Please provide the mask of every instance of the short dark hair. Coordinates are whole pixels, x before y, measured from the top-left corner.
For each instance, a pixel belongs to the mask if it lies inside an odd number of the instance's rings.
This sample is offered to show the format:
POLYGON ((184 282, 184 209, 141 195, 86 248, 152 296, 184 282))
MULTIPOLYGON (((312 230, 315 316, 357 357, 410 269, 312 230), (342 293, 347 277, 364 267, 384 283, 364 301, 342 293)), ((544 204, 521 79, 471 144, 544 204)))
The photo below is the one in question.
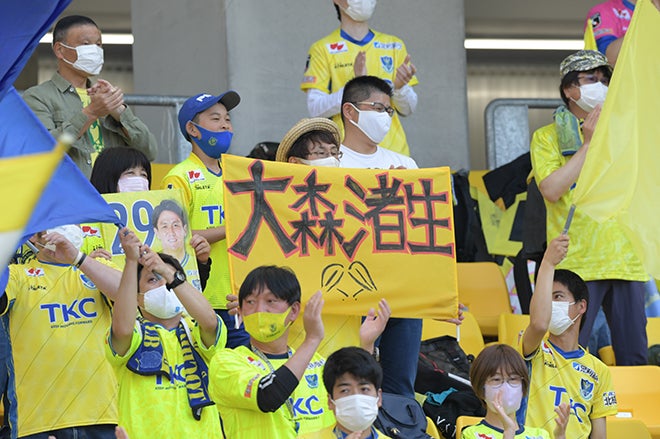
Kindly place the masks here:
POLYGON ((332 396, 333 389, 337 379, 343 375, 348 373, 358 379, 365 379, 374 385, 377 390, 381 388, 383 373, 381 367, 371 354, 359 347, 346 347, 338 350, 333 353, 327 358, 323 371, 323 382, 328 394, 332 396))
MULTIPOLYGON (((174 257, 170 255, 163 253, 157 253, 163 262, 173 267, 177 271, 184 271, 179 261, 174 257)), ((137 271, 138 285, 141 275, 141 273, 144 267, 142 264, 138 263, 137 271)))
POLYGON ((289 150, 287 154, 287 159, 291 157, 306 158, 309 153, 309 147, 317 143, 322 143, 333 144, 338 147, 337 140, 331 132, 322 130, 312 130, 298 137, 289 150))
POLYGON ((301 301, 301 288, 298 280, 294 272, 288 267, 271 266, 261 266, 254 269, 248 274, 239 289, 239 306, 241 306, 244 299, 252 293, 261 294, 266 286, 277 298, 284 300, 290 305, 301 301))
POLYGON ((98 25, 90 18, 85 16, 77 15, 72 15, 61 18, 54 27, 53 32, 53 44, 56 42, 60 42, 65 41, 68 30, 73 27, 86 25, 90 25, 95 26, 98 30, 98 25))
POLYGON ((264 141, 257 144, 246 157, 251 158, 272 161, 276 161, 276 154, 279 143, 277 142, 264 141))
POLYGON ((497 374, 500 369, 508 375, 517 375, 521 378, 523 389, 523 396, 527 395, 529 388, 530 380, 527 367, 523 358, 515 349, 510 346, 503 344, 494 344, 483 349, 472 363, 470 371, 470 382, 477 397, 483 402, 485 402, 485 385, 488 379, 497 374))
POLYGON ((117 183, 122 173, 131 168, 137 167, 141 167, 146 171, 149 184, 151 186, 151 165, 147 157, 141 151, 131 148, 122 146, 120 147, 109 147, 104 149, 96 158, 92 171, 90 179, 91 184, 102 194, 118 192, 117 183))
POLYGON ((154 209, 151 216, 151 226, 155 229, 159 228, 157 226, 158 220, 161 214, 165 211, 170 211, 176 214, 181 220, 184 227, 188 227, 188 219, 186 214, 181 206, 173 200, 169 199, 165 199, 157 206, 154 209))
POLYGON ((343 105, 348 102, 352 103, 366 100, 375 92, 383 93, 391 97, 392 95, 392 87, 383 79, 374 76, 370 76, 358 76, 349 81, 344 87, 344 91, 342 96, 341 107, 342 121, 344 121, 343 109, 343 105))
POLYGON ((579 85, 579 81, 578 76, 581 73, 588 74, 592 74, 598 71, 602 73, 605 78, 611 79, 612 72, 610 66, 601 66, 594 69, 586 71, 572 71, 567 73, 562 79, 559 87, 560 95, 562 99, 566 106, 570 105, 569 104, 570 100, 564 92, 564 89, 569 87, 573 85, 579 85))
MULTIPOLYGON (((554 281, 564 286, 572 295, 575 302, 578 302, 584 300, 588 307, 588 289, 586 284, 580 276, 570 270, 562 269, 556 269, 554 275, 554 281)), ((580 330, 583 327, 585 319, 583 317, 580 322, 580 330)))

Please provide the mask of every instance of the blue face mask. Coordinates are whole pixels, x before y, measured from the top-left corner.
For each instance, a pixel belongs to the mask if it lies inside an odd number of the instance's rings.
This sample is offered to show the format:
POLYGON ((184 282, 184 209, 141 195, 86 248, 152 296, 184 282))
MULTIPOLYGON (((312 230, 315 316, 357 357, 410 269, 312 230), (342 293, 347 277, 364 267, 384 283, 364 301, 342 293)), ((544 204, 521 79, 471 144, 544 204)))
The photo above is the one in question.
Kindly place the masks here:
POLYGON ((206 155, 215 159, 219 159, 221 155, 227 152, 230 146, 233 135, 233 133, 229 131, 223 131, 217 132, 208 130, 196 124, 194 124, 201 133, 202 139, 194 138, 195 142, 206 155))

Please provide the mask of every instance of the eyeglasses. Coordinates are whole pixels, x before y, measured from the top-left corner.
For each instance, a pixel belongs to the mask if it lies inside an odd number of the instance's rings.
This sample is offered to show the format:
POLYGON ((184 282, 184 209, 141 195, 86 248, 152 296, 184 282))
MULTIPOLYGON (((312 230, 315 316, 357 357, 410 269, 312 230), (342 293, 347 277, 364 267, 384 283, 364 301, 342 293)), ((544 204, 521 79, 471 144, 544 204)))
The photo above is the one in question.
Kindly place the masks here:
POLYGON ((364 102, 355 102, 352 104, 357 105, 367 105, 371 106, 372 110, 380 113, 387 112, 387 113, 391 118, 393 115, 395 110, 391 107, 378 102, 366 102, 362 101, 364 102))
POLYGON ((494 376, 489 378, 485 383, 494 388, 498 388, 502 386, 504 382, 507 382, 510 386, 517 387, 522 384, 522 377, 516 375, 512 375, 505 378, 499 375, 494 376))
POLYGON ((325 148, 315 148, 307 153, 307 158, 313 157, 320 158, 326 158, 331 156, 336 158, 341 159, 344 153, 337 148, 323 149, 325 148))
POLYGON ((608 77, 603 76, 599 79, 596 75, 591 74, 587 74, 585 75, 581 75, 583 76, 578 75, 578 81, 580 85, 593 84, 600 82, 605 85, 608 86, 610 81, 608 77))

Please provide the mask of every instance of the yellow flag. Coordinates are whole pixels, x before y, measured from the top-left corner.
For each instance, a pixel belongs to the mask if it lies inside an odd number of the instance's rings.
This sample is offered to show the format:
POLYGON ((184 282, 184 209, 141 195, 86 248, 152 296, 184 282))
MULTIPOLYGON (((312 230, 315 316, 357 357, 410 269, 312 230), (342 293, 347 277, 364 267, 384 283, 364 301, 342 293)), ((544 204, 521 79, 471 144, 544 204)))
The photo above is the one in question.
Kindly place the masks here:
POLYGON ((223 154, 226 231, 232 282, 235 293, 249 271, 260 265, 290 266, 300 280, 304 302, 314 292, 321 289, 324 294, 324 313, 340 315, 363 315, 383 297, 389 301, 394 317, 449 318, 457 314, 457 283, 450 176, 449 167, 411 170, 350 169, 319 167, 254 160, 223 154))
POLYGON ((33 154, 0 159, 0 197, 3 201, 3 210, 0 216, 0 263, 5 267, 16 248, 23 231, 29 220, 33 209, 51 178, 52 174, 61 160, 67 148, 66 144, 58 144, 52 152, 33 154))
POLYGON ((593 23, 590 17, 586 24, 584 34, 584 50, 593 50, 598 51, 597 45, 594 34, 593 27, 593 23))
POLYGON ((633 18, 622 47, 604 106, 582 170, 574 192, 574 202, 578 208, 599 222, 613 217, 619 222, 632 242, 646 269, 656 278, 660 277, 660 234, 657 226, 660 216, 660 205, 657 200, 660 189, 660 123, 657 115, 660 102, 660 53, 657 46, 660 39, 660 13, 649 0, 640 0, 637 4, 633 18))

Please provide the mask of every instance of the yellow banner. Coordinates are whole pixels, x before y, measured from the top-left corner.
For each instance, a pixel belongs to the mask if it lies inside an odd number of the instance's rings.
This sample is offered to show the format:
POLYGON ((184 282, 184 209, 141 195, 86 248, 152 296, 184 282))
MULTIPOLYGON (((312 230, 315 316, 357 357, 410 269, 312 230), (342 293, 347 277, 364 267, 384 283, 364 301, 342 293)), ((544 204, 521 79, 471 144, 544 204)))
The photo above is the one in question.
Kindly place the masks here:
POLYGON ((578 209, 600 222, 613 217, 619 222, 633 244, 647 271, 656 278, 660 277, 660 236, 657 230, 659 213, 657 195, 660 188, 657 166, 660 161, 660 127, 657 110, 660 99, 660 53, 657 44, 660 39, 660 13, 650 0, 639 0, 621 49, 605 103, 573 194, 573 201, 578 209))
POLYGON ((414 170, 383 170, 327 168, 254 160, 223 154, 226 231, 233 288, 236 292, 248 272, 260 265, 288 266, 294 270, 302 285, 303 301, 317 290, 323 290, 325 302, 324 312, 328 314, 363 315, 371 307, 376 308, 379 298, 387 298, 395 317, 449 318, 457 315, 457 287, 450 172, 449 168, 434 168, 414 170))
MULTIPOLYGON (((129 229, 133 230, 142 241, 156 251, 174 256, 182 265, 191 284, 201 291, 198 269, 194 251, 190 245, 191 233, 188 220, 188 214, 184 206, 180 189, 166 190, 104 194, 103 196, 116 213, 120 222, 126 224, 129 229)), ((119 267, 124 267, 125 257, 119 241, 118 228, 112 224, 105 223, 93 225, 82 225, 87 240, 99 235, 102 242, 102 247, 112 253, 112 261, 119 267)))

